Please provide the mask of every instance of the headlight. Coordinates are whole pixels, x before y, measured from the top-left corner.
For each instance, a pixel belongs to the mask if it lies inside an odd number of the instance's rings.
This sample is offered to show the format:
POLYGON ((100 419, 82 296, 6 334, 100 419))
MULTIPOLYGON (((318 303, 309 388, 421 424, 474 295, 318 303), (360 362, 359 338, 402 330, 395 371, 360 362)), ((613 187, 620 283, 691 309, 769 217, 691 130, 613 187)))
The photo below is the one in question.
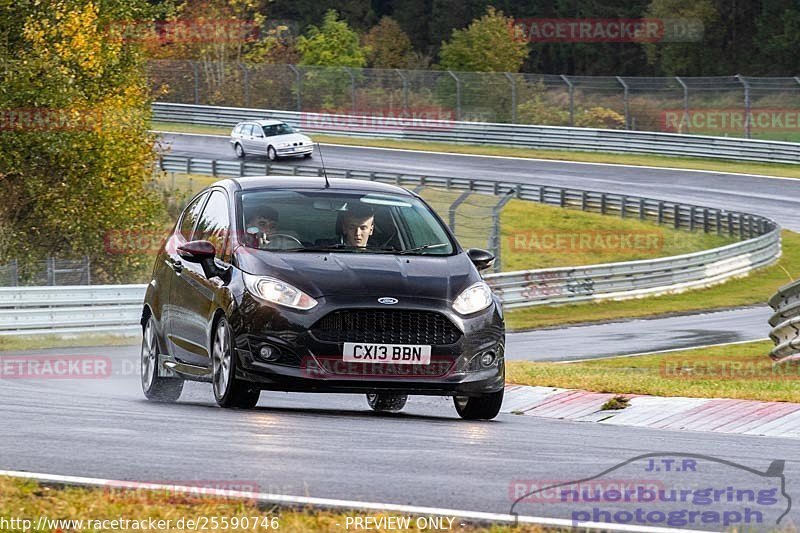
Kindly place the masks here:
POLYGON ((244 273, 244 281, 247 288, 253 295, 268 302, 277 304, 300 310, 309 310, 316 306, 318 302, 316 300, 295 287, 278 279, 269 277, 256 276, 244 273))
POLYGON ((472 285, 463 291, 455 300, 453 304, 454 310, 463 315, 471 314, 482 310, 488 307, 492 302, 492 291, 485 282, 481 281, 472 285))
POLYGON ((283 148, 290 147, 291 145, 291 143, 285 142, 283 143, 279 143, 278 146, 279 148, 283 148))

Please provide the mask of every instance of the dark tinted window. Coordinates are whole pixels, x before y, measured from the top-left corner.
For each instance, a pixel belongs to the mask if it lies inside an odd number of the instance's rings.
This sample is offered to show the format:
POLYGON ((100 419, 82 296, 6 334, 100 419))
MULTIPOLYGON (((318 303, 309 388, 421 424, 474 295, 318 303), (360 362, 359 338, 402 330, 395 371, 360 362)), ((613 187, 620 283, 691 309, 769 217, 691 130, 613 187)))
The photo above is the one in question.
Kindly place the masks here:
POLYGON ((203 194, 196 198, 185 210, 182 216, 179 229, 180 233, 187 241, 191 239, 192 230, 197 220, 205 198, 207 198, 207 194, 203 194))
POLYGON ((203 211, 193 235, 193 240, 206 240, 211 242, 215 246, 217 258, 225 260, 226 258, 225 248, 227 243, 226 240, 229 230, 228 204, 226 195, 219 191, 213 191, 203 211))

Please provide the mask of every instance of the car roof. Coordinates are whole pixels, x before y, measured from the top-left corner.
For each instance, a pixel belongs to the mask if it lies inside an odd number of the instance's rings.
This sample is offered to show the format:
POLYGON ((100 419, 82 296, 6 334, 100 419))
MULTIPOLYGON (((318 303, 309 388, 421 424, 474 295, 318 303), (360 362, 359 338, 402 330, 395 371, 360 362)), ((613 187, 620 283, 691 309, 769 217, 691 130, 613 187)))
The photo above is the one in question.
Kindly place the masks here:
POLYGON ((377 192, 413 196, 410 192, 403 188, 395 185, 366 180, 343 178, 329 178, 330 188, 326 189, 324 177, 308 176, 262 176, 231 178, 214 184, 225 186, 226 182, 237 185, 239 190, 273 189, 311 189, 337 191, 352 191, 373 193, 377 192))
POLYGON ((275 119, 260 119, 256 120, 249 120, 240 122, 237 126, 240 124, 257 124, 261 126, 265 126, 274 125, 284 124, 285 122, 275 119))

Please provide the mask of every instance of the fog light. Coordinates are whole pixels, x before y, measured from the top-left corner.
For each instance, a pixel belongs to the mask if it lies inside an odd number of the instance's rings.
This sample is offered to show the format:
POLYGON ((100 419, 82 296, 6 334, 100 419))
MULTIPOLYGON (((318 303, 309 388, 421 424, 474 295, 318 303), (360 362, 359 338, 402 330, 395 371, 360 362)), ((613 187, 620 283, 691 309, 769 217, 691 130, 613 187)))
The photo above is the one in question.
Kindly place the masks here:
POLYGON ((277 359, 279 354, 277 350, 272 347, 268 345, 263 345, 260 349, 259 354, 260 358, 267 361, 272 361, 277 359))
POLYGON ((493 365, 495 361, 495 356, 494 352, 486 352, 480 357, 480 362, 483 367, 487 368, 493 365))

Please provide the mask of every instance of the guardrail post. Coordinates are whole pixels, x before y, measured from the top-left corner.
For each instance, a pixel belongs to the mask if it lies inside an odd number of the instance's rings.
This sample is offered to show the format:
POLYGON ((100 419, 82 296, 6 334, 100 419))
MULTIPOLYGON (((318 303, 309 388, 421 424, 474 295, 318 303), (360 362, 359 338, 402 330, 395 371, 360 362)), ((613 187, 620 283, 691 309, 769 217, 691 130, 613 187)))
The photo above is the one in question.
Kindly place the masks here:
POLYGON ((501 268, 501 226, 500 215, 503 208, 515 195, 516 191, 513 189, 508 191, 492 209, 492 217, 493 223, 492 232, 490 236, 490 248, 495 256, 494 272, 500 272, 501 268))
POLYGON ((538 193, 539 193, 539 197, 538 202, 542 204, 546 203, 545 202, 545 187, 543 186, 539 186, 538 193))
POLYGON ((296 78, 296 111, 301 112, 302 105, 301 107, 302 83, 302 79, 300 71, 293 65, 290 64, 289 67, 294 73, 296 78))
POLYGON ((51 256, 46 259, 46 268, 47 284, 51 286, 55 286, 55 258, 51 256))
POLYGON ((639 219, 641 220, 645 220, 646 216, 645 206, 645 202, 644 198, 641 198, 639 202, 639 219))
POLYGON ((19 280, 18 264, 18 260, 16 258, 11 260, 9 264, 10 274, 10 286, 18 286, 19 280))
POLYGON ((680 209, 679 204, 674 204, 673 212, 674 222, 674 228, 676 229, 680 229, 680 209))
POLYGON ((185 164, 185 170, 186 174, 191 174, 191 157, 187 157, 185 164))
POLYGON ((512 124, 516 123, 517 99, 517 93, 516 80, 511 73, 505 72, 505 77, 509 80, 511 89, 511 122, 512 124))
POLYGON ((689 228, 690 231, 694 231, 695 227, 695 207, 691 205, 690 209, 690 213, 689 228))
POLYGON ((587 205, 587 196, 586 191, 581 191, 581 209, 582 211, 586 211, 587 205))
POLYGON ((212 159, 211 162, 211 174, 213 177, 217 177, 217 161, 216 159, 212 159))
POLYGON ((559 206, 563 208, 566 204, 566 193, 565 189, 561 188, 560 190, 559 201, 559 206))
POLYGON ((749 139, 751 136, 751 117, 750 86, 744 77, 738 74, 734 77, 742 84, 744 88, 744 97, 745 119, 744 126, 745 124, 745 137, 749 139))
POLYGON ((683 133, 682 128, 685 123, 687 130, 689 130, 690 121, 689 106, 689 98, 688 87, 679 76, 674 77, 682 87, 684 92, 684 120, 681 124, 681 129, 679 129, 679 133, 683 133))
POLYGON ((624 195, 621 196, 620 205, 620 217, 624 219, 625 217, 626 219, 626 211, 627 197, 624 195))
POLYGON ((86 283, 87 285, 91 285, 91 271, 90 260, 89 256, 84 256, 84 266, 86 273, 86 283))
POLYGON ((605 214, 606 212, 606 195, 605 193, 601 193, 600 202, 600 210, 601 214, 605 214))
POLYGON ((704 233, 708 233, 709 231, 708 209, 704 208, 703 213, 703 225, 704 233))
POLYGON ((716 231, 717 235, 721 235, 722 231, 721 222, 721 214, 719 210, 715 210, 715 217, 716 231))
POLYGON ((659 201, 658 206, 657 221, 659 225, 663 224, 664 218, 664 205, 663 201, 659 201))
POLYGON ((239 68, 243 71, 244 75, 244 87, 245 103, 245 107, 251 107, 250 88, 250 82, 249 84, 250 74, 249 70, 244 64, 238 63, 239 68))
POLYGON ((733 225, 733 216, 731 212, 727 212, 727 216, 728 236, 732 237, 734 232, 733 225))
POLYGON ((401 78, 403 86, 403 109, 404 113, 408 114, 408 82, 407 78, 400 69, 394 69, 397 75, 401 78))
POLYGON ((196 61, 190 61, 193 68, 194 86, 195 101, 195 105, 200 105, 199 86, 199 68, 196 61))
POLYGON ((569 124, 571 127, 574 126, 574 87, 572 83, 566 75, 560 75, 561 79, 565 82, 568 88, 569 108, 569 124))
POLYGON ((462 111, 461 100, 461 83, 459 78, 451 71, 447 70, 446 72, 455 80, 456 84, 456 120, 459 121, 461 120, 462 111))
POLYGON ((621 84, 624 90, 624 111, 626 127, 626 131, 631 129, 631 123, 629 109, 629 87, 620 76, 616 76, 617 81, 621 84))
POLYGON ((349 74, 351 81, 351 94, 352 110, 353 114, 357 114, 357 102, 355 77, 351 68, 347 67, 343 67, 345 71, 349 74))
POLYGON ((448 210, 449 220, 449 225, 452 232, 455 233, 455 218, 457 209, 472 193, 472 191, 466 191, 459 196, 450 206, 448 210))

